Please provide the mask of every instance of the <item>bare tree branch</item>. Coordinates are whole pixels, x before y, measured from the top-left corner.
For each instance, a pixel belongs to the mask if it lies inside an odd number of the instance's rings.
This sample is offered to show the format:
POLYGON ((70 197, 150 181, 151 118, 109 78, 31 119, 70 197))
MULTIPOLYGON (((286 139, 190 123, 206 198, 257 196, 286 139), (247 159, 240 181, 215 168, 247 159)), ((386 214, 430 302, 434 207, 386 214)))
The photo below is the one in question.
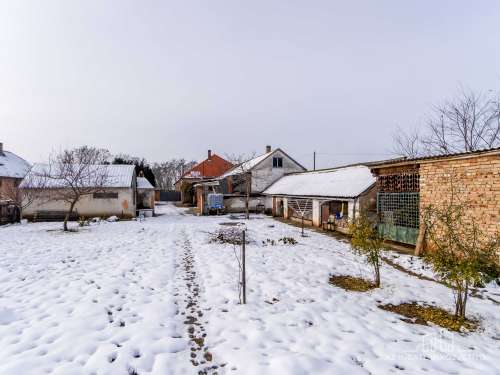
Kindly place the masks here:
POLYGON ((425 126, 420 133, 416 130, 406 133, 400 129, 394 134, 395 154, 410 157, 414 157, 426 155, 435 155, 474 151, 492 148, 500 146, 500 98, 495 95, 478 94, 471 90, 462 88, 459 93, 454 99, 446 101, 441 105, 434 106, 425 126))

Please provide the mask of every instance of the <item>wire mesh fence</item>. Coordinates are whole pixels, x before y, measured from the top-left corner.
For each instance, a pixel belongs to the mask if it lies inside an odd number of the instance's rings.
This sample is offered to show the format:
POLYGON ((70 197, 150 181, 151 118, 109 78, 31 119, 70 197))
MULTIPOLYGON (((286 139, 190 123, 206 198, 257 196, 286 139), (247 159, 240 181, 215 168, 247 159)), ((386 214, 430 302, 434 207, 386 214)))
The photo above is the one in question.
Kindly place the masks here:
POLYGON ((411 228, 419 228, 419 193, 411 192, 391 193, 383 192, 377 194, 377 203, 378 211, 381 223, 389 225, 406 227, 411 228))

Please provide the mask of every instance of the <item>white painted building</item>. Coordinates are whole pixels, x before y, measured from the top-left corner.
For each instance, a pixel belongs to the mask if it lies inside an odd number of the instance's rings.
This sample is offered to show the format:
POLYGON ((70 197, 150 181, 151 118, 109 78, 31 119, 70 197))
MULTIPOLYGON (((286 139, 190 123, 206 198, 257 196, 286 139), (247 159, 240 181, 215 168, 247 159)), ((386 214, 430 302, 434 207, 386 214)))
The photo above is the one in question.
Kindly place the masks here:
POLYGON ((251 189, 249 206, 251 211, 265 209, 270 212, 272 208, 272 200, 261 193, 267 188, 286 174, 305 171, 306 169, 281 149, 271 150, 271 146, 266 146, 266 152, 241 164, 234 167, 216 180, 219 182, 218 192, 224 193, 224 205, 227 211, 232 212, 242 212, 245 210, 246 198, 246 184, 250 181, 251 189))
MULTIPOLYGON (((99 165, 94 168, 105 168, 107 177, 103 188, 98 192, 82 196, 75 206, 74 211, 76 217, 104 217, 117 216, 121 218, 132 218, 136 216, 137 201, 137 181, 134 165, 99 165)), ((31 195, 34 201, 23 209, 22 216, 29 219, 35 219, 39 217, 55 217, 59 213, 69 210, 69 203, 57 198, 57 191, 65 184, 55 179, 49 179, 43 183, 43 187, 39 188, 42 184, 32 183, 49 168, 46 164, 35 164, 21 184, 21 189, 35 189, 35 193, 31 195)))
POLYGON ((273 215, 289 219, 302 220, 302 216, 310 225, 326 227, 346 233, 349 222, 359 214, 361 210, 374 211, 376 206, 376 180, 371 173, 369 168, 363 164, 323 170, 289 174, 278 180, 264 191, 263 194, 272 198, 272 209, 273 215))
POLYGON ((147 216, 150 216, 154 215, 155 199, 155 188, 145 177, 139 176, 137 179, 137 209, 139 210, 148 211, 147 216))

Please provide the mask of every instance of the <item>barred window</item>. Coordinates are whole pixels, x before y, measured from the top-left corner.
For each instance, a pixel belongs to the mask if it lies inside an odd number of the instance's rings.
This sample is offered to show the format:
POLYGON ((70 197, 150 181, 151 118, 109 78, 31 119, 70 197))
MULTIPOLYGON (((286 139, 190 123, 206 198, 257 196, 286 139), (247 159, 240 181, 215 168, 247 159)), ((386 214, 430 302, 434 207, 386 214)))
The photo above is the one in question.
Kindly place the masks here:
POLYGON ((379 188, 380 192, 419 192, 419 173, 401 173, 399 174, 395 174, 379 176, 378 180, 379 188))

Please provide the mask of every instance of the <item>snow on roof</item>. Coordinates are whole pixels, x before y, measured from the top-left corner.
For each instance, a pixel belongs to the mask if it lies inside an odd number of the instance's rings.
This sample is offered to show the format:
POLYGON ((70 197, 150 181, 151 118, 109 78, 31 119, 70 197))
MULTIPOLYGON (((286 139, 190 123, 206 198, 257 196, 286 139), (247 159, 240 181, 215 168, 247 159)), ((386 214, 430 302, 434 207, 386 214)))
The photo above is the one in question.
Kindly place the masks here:
POLYGON ((376 180, 371 173, 369 168, 363 165, 354 166, 321 171, 297 173, 284 176, 264 191, 264 194, 273 195, 307 196, 316 197, 336 197, 353 198, 358 196, 374 184, 376 180))
POLYGON ((3 153, 0 153, 0 177, 23 178, 28 172, 30 168, 29 163, 20 157, 11 152, 7 151, 3 151, 3 153))
POLYGON ((153 185, 144 177, 137 177, 137 188, 140 189, 154 189, 153 185))
POLYGON ((266 153, 251 159, 239 164, 233 168, 231 169, 220 177, 221 179, 225 178, 229 176, 240 174, 244 171, 248 171, 250 170, 277 150, 275 150, 268 153, 266 153))
MULTIPOLYGON (((134 165, 113 165, 94 165, 90 166, 95 174, 100 173, 100 170, 105 171, 107 178, 103 187, 112 188, 132 187, 132 180, 135 169, 134 165)), ((41 177, 39 177, 46 174, 53 175, 57 175, 57 170, 59 167, 57 164, 51 165, 40 163, 35 163, 21 184, 21 187, 30 187, 31 184, 38 185, 37 182, 41 177)), ((50 188, 56 188, 64 186, 63 181, 53 178, 44 180, 43 187, 50 188)))

